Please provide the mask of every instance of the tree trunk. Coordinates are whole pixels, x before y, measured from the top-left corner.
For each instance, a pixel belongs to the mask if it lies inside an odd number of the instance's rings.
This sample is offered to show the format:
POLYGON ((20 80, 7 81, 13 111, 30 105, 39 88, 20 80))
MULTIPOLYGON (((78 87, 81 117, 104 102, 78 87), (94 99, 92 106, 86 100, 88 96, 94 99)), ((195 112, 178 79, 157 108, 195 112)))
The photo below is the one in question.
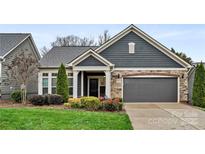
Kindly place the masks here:
POLYGON ((24 84, 22 84, 21 89, 22 95, 21 93, 22 98, 21 96, 22 100, 22 104, 26 104, 27 92, 26 85, 24 84))

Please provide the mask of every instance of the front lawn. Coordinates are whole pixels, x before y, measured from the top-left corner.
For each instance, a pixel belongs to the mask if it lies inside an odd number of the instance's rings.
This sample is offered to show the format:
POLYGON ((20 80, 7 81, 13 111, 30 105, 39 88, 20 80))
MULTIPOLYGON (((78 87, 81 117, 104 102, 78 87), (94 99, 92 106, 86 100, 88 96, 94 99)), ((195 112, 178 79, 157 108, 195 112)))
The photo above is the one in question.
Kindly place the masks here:
POLYGON ((3 130, 82 130, 80 129, 89 130, 128 130, 132 129, 130 121, 128 117, 125 113, 120 113, 98 112, 79 111, 71 110, 46 109, 12 108, 2 108, 0 111, 0 129, 3 130))

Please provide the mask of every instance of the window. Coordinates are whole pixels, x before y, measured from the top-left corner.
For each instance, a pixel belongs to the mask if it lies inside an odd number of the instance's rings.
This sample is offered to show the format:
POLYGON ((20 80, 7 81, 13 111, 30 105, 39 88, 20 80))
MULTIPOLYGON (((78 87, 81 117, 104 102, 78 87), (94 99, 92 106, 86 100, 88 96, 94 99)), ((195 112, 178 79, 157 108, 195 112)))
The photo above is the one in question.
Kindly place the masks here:
POLYGON ((129 50, 130 55, 131 54, 135 53, 135 43, 131 42, 129 44, 128 42, 129 50))
POLYGON ((73 97, 73 73, 68 73, 68 82, 69 96, 72 97, 73 97))
POLYGON ((59 73, 52 73, 52 77, 57 77, 57 74, 59 73))
POLYGON ((48 73, 43 73, 43 77, 48 77, 48 73))
POLYGON ((57 78, 53 78, 52 76, 52 85, 51 83, 52 88, 51 91, 52 89, 52 94, 56 94, 56 90, 57 78))
POLYGON ((48 94, 48 78, 43 78, 42 81, 43 94, 48 94))

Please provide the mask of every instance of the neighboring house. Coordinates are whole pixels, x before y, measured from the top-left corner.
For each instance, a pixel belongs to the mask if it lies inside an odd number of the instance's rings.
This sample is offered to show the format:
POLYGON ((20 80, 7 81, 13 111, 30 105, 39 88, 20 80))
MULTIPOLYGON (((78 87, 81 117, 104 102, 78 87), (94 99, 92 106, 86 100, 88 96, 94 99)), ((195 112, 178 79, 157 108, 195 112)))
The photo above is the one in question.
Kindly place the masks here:
MULTIPOLYGON (((20 85, 16 84, 18 83, 10 82, 11 79, 8 80, 8 76, 6 75, 7 67, 4 65, 11 63, 14 58, 19 54, 23 52, 26 54, 32 54, 38 61, 40 60, 40 56, 32 37, 31 34, 23 33, 0 33, 0 77, 1 85, 0 83, 1 97, 3 99, 8 99, 10 96, 11 92, 17 89, 20 89, 20 85)), ((37 77, 37 73, 36 76, 33 76, 31 81, 30 81, 27 90, 28 88, 28 94, 36 94, 38 90, 37 84, 38 82, 37 77)))
MULTIPOLYGON (((188 100, 191 105, 192 103, 192 97, 193 91, 193 87, 195 76, 195 72, 197 64, 200 64, 200 62, 196 62, 198 63, 194 63, 192 68, 190 70, 188 74, 189 75, 188 82, 189 96, 189 100, 188 100)), ((205 63, 203 63, 203 64, 205 68, 205 63)))
POLYGON ((191 67, 189 64, 174 54, 167 48, 145 33, 133 25, 131 25, 100 46, 96 47, 53 47, 40 61, 40 71, 38 75, 38 94, 56 93, 56 79, 58 68, 63 62, 67 69, 69 84, 69 93, 71 97, 94 96, 98 97, 102 96, 106 96, 110 98, 117 97, 123 98, 125 102, 188 102, 188 72, 191 67))

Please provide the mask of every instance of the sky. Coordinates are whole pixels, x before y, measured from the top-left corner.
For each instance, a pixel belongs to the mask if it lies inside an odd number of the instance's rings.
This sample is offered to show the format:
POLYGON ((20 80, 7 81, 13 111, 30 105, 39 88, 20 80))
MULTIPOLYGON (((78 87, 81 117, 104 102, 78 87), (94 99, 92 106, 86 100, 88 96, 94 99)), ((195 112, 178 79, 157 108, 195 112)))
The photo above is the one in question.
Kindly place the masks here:
MULTIPOLYGON (((139 28, 167 47, 169 48, 173 48, 177 51, 186 53, 189 56, 196 62, 205 61, 205 25, 193 24, 185 25, 173 24, 134 24, 139 28)), ((97 40, 99 34, 103 33, 104 30, 108 30, 112 37, 113 36, 121 31, 129 25, 125 24, 66 24, 43 24, 45 25, 39 24, 34 24, 30 25, 26 24, 25 25, 19 24, 21 25, 11 24, 10 25, 4 24, 0 24, 0 33, 8 32, 27 33, 31 33, 37 46, 39 50, 44 46, 49 47, 51 42, 55 41, 56 37, 59 36, 75 35, 83 37, 89 37, 97 40)))

